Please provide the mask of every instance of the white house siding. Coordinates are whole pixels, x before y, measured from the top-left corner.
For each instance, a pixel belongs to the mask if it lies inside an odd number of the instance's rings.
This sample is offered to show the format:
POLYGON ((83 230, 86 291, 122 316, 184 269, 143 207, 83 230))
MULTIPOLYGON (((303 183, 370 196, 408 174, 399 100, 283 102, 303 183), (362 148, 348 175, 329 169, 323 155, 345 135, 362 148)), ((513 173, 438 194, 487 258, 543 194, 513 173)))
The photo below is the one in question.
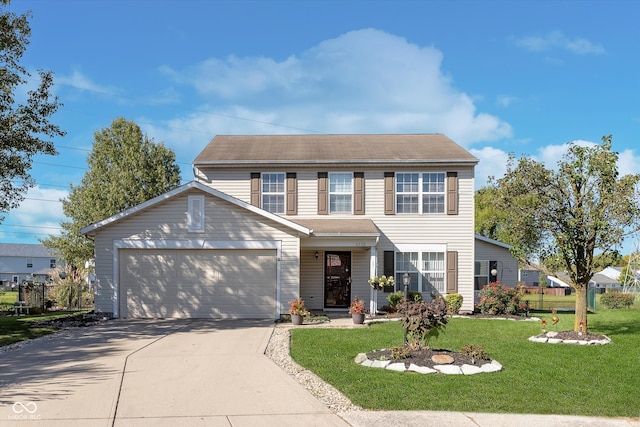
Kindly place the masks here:
MULTIPOLYGON (((411 244, 445 244, 448 251, 458 251, 458 291, 463 297, 462 310, 473 310, 474 254, 474 184, 473 167, 450 167, 443 166, 402 168, 394 166, 367 169, 362 167, 309 168, 291 169, 293 168, 271 169, 286 172, 295 172, 297 179, 297 216, 284 216, 294 221, 298 218, 310 218, 339 219, 370 218, 382 232, 378 248, 378 274, 382 274, 383 252, 396 249, 394 245, 411 244), (458 215, 437 214, 417 215, 384 215, 384 175, 385 171, 458 172, 458 215), (365 215, 317 215, 317 175, 319 171, 329 172, 336 171, 365 171, 365 215)), ((250 201, 250 189, 249 182, 250 172, 264 171, 258 168, 240 170, 218 171, 205 170, 201 172, 214 188, 246 201, 250 201)), ((305 271, 302 294, 314 297, 314 305, 322 302, 322 295, 318 298, 312 294, 317 294, 315 276, 305 271)), ((386 294, 380 292, 378 298, 379 305, 386 303, 386 294)))
POLYGON ((237 241, 249 246, 253 242, 276 242, 281 246, 280 279, 280 309, 283 314, 287 312, 286 302, 299 294, 299 266, 298 262, 299 240, 293 231, 282 225, 211 195, 205 195, 205 233, 189 233, 187 227, 187 198, 189 194, 203 194, 195 189, 155 205, 150 209, 142 211, 99 229, 95 237, 96 267, 96 311, 114 314, 114 242, 125 239, 138 240, 145 242, 170 242, 182 244, 201 244, 205 241, 225 246, 237 241))
POLYGON ((508 248, 480 240, 476 239, 475 241, 476 253, 475 259, 478 261, 498 261, 497 271, 498 271, 497 277, 499 282, 508 287, 513 287, 517 285, 518 279, 518 262, 511 254, 508 248))

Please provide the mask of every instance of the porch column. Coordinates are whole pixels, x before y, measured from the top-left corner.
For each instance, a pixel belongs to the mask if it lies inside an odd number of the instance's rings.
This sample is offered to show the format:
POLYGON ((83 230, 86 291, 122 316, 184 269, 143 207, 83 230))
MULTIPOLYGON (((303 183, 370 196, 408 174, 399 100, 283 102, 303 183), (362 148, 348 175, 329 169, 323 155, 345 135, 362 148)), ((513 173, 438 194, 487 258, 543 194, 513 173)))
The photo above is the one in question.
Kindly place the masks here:
MULTIPOLYGON (((377 248, 372 246, 370 249, 370 269, 369 278, 377 276, 377 248)), ((370 308, 369 308, 371 317, 377 315, 377 290, 370 286, 370 308)))

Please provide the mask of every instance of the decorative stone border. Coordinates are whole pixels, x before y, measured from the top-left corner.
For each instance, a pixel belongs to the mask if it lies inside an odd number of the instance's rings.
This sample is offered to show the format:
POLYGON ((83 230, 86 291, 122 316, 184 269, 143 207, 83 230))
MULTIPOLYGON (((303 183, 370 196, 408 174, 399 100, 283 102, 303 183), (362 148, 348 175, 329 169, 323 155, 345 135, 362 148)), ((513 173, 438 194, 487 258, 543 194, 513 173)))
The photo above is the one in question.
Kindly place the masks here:
POLYGON ((467 365, 469 364, 457 365, 451 364, 435 365, 433 369, 426 367, 412 364, 407 368, 404 362, 400 362, 392 363, 391 361, 377 360, 370 360, 365 353, 359 353, 355 359, 356 363, 366 367, 380 368, 394 371, 405 372, 414 372, 424 374, 431 374, 438 373, 454 375, 470 375, 482 373, 498 372, 503 369, 502 365, 498 362, 494 360, 481 366, 467 365))
POLYGON ((546 333, 544 337, 536 336, 531 336, 528 340, 532 342, 546 343, 553 344, 563 344, 586 345, 604 345, 609 344, 612 342, 610 338, 604 335, 604 339, 598 340, 566 340, 555 338, 557 333, 552 331, 546 333))

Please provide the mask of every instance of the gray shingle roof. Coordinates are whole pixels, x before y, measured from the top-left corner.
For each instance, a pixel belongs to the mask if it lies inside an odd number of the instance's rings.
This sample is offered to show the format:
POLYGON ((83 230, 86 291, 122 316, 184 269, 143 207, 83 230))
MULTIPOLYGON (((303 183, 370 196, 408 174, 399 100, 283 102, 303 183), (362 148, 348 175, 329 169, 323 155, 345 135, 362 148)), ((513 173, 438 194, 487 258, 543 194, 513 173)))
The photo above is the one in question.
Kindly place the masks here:
POLYGON ((462 163, 473 165, 479 160, 443 134, 358 134, 330 135, 217 135, 194 160, 194 166, 244 166, 256 164, 306 164, 310 165, 327 164, 377 164, 381 165, 442 164, 462 163))
POLYGON ((0 256, 29 257, 55 257, 45 246, 38 244, 26 244, 4 243, 0 243, 0 256))

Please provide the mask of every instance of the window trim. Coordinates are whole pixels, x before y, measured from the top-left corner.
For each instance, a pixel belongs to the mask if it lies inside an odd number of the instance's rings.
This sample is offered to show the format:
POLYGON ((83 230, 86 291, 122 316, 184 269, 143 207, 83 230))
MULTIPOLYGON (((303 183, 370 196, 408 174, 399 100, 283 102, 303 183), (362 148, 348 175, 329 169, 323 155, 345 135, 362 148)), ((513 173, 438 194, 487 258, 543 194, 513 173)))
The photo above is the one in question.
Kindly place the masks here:
POLYGON ((26 258, 26 268, 33 268, 33 258, 26 258))
POLYGON ((448 182, 446 171, 403 171, 394 173, 394 209, 396 214, 405 215, 440 215, 447 214, 448 182), (428 174, 441 175, 444 187, 442 192, 425 192, 423 188, 424 186, 424 176, 428 174), (398 179, 400 175, 412 175, 414 174, 418 174, 417 191, 398 191, 398 179), (410 196, 413 195, 417 196, 417 212, 401 212, 398 208, 398 197, 404 195, 410 196), (424 198, 428 195, 437 195, 443 198, 443 208, 441 212, 424 212, 424 198))
POLYGON ((327 205, 328 213, 331 214, 338 215, 343 214, 352 215, 354 211, 354 173, 345 171, 328 172, 327 191, 328 202, 327 205), (350 192, 336 192, 331 190, 332 177, 337 175, 345 175, 350 176, 350 192), (350 207, 350 211, 333 211, 332 206, 331 199, 333 195, 338 195, 343 196, 348 195, 350 198, 349 203, 350 207))
POLYGON ((442 273, 443 277, 442 286, 443 290, 437 290, 443 295, 447 293, 447 276, 448 272, 447 259, 447 249, 446 244, 427 244, 423 245, 396 245, 394 252, 394 262, 395 280, 398 290, 403 290, 402 275, 406 272, 412 275, 412 279, 417 276, 417 291, 424 294, 429 291, 424 288, 423 277, 424 273, 442 273), (423 253, 441 253, 443 257, 442 264, 442 270, 422 270, 423 261, 422 256, 423 253), (416 265, 412 265, 412 270, 398 270, 398 253, 417 253, 416 265))
POLYGON ((188 195, 188 204, 187 223, 189 232, 198 233, 203 233, 205 230, 205 195, 188 195), (200 208, 201 209, 197 210, 197 205, 199 204, 200 208))
POLYGON ((260 177, 260 207, 263 209, 275 214, 282 215, 286 214, 287 210, 287 173, 278 171, 271 171, 269 172, 261 172, 260 177), (265 175, 277 175, 282 177, 282 192, 276 192, 264 191, 265 175), (282 197, 282 203, 283 207, 282 211, 274 211, 264 208, 264 199, 265 195, 270 196, 278 196, 282 197))

